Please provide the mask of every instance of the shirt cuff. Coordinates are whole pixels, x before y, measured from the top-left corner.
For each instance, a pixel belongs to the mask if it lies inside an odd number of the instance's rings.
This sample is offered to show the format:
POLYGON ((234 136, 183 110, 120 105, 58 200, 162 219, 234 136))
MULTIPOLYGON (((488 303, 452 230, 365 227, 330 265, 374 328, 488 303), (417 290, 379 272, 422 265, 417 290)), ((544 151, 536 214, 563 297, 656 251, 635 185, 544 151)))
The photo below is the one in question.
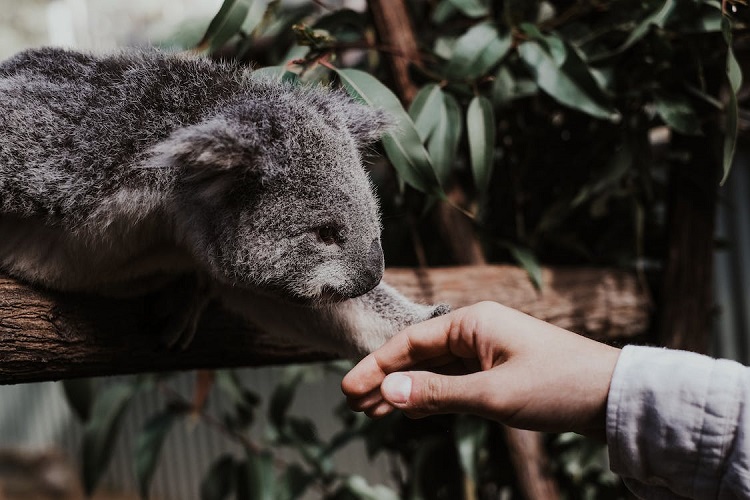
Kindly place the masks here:
POLYGON ((627 346, 622 350, 612 378, 607 405, 607 436, 611 469, 625 478, 627 484, 635 486, 642 498, 715 498, 720 487, 722 471, 736 431, 740 408, 741 382, 744 368, 735 362, 715 359, 689 352, 647 347, 627 346))

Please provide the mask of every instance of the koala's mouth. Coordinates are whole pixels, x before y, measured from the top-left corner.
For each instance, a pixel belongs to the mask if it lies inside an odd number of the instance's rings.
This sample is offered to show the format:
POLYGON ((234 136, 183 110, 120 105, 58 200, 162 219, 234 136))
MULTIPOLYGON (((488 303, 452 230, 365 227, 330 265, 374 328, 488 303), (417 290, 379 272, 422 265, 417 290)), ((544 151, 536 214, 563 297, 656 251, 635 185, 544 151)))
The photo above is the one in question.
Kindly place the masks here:
POLYGON ((320 303, 335 303, 342 302, 353 297, 345 295, 331 287, 323 287, 319 296, 314 300, 320 303))

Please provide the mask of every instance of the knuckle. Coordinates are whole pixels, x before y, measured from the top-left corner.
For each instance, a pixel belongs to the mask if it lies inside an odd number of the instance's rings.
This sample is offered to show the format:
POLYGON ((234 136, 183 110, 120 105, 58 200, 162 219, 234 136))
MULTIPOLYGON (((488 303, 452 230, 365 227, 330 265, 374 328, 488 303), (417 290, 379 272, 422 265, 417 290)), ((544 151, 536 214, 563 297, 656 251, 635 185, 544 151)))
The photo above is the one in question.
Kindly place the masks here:
POLYGON ((444 389, 442 380, 436 377, 430 377, 425 380, 422 393, 421 409, 424 411, 435 412, 441 409, 444 404, 444 389))
POLYGON ((488 314, 493 314, 497 312, 502 307, 498 303, 491 301, 482 301, 470 307, 474 313, 481 314, 481 315, 488 314))

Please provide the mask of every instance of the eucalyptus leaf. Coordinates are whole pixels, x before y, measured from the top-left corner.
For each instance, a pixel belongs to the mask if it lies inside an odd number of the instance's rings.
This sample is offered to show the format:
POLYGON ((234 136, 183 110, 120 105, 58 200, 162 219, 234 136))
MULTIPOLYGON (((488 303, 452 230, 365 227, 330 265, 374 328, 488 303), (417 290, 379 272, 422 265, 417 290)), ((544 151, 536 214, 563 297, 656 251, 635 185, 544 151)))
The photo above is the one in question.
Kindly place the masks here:
MULTIPOLYGON (((439 181, 442 186, 446 186, 448 182, 454 165, 462 128, 461 124, 460 109, 458 104, 453 96, 444 92, 438 88, 438 98, 431 104, 435 109, 429 113, 434 117, 434 127, 429 136, 427 148, 431 158, 439 181)), ((422 116, 427 115, 426 111, 422 116)))
POLYGON ((478 457, 481 449, 486 439, 488 431, 488 425, 486 421, 477 417, 466 415, 459 415, 456 420, 455 429, 455 442, 462 470, 465 476, 469 478, 474 488, 479 484, 478 463, 478 457))
POLYGON ((231 454, 225 453, 218 458, 211 466, 201 483, 200 490, 200 496, 201 500, 226 500, 231 494, 234 489, 236 481, 236 466, 234 458, 231 454))
POLYGON ((294 73, 287 70, 285 66, 268 66, 254 70, 252 74, 254 78, 260 78, 280 82, 282 81, 291 83, 295 83, 299 81, 298 76, 294 73))
POLYGON ((722 21, 722 31, 727 47, 726 72, 729 83, 729 99, 725 111, 725 135, 723 151, 723 171, 721 183, 723 185, 727 178, 730 172, 735 152, 738 132, 738 109, 737 94, 742 84, 742 71, 734 55, 732 47, 732 40, 733 40, 730 20, 725 17, 722 21))
POLYGON ((674 9, 676 4, 676 0, 664 0, 660 8, 650 15, 638 23, 624 43, 616 49, 615 54, 623 52, 642 39, 648 32, 652 25, 663 28, 668 18, 674 9))
POLYGON ((90 417, 95 397, 95 381, 91 378, 82 378, 80 379, 66 379, 61 382, 66 400, 71 409, 82 422, 88 421, 90 417))
POLYGON ((538 87, 536 83, 526 78, 519 78, 512 74, 511 70, 506 65, 501 65, 496 74, 493 82, 492 91, 492 98, 493 104, 497 107, 503 107, 508 105, 514 100, 534 95, 538 93, 538 87))
POLYGON ((439 120, 442 107, 443 93, 439 86, 433 83, 425 86, 417 93, 410 106, 408 112, 423 142, 426 142, 437 126, 439 120))
POLYGON ((450 60, 446 69, 447 77, 453 79, 473 79, 483 75, 499 62, 510 50, 512 43, 511 33, 507 31, 501 34, 493 24, 484 22, 471 28, 457 40, 450 60))
POLYGON ((701 131, 699 119, 690 103, 688 99, 683 96, 660 93, 655 94, 655 104, 657 112, 667 125, 678 132, 688 135, 700 135, 701 131))
POLYGON ((501 242, 501 245, 505 247, 520 266, 525 269, 535 287, 539 290, 541 290, 543 286, 542 270, 537 258, 529 249, 520 246, 509 242, 501 242))
POLYGON ((98 394, 94 402, 91 413, 91 419, 87 421, 84 430, 82 448, 82 462, 84 489, 89 495, 93 492, 107 467, 111 459, 119 427, 128 404, 137 390, 137 385, 133 383, 118 383, 107 387, 98 394))
POLYGON ((176 421, 187 413, 187 408, 171 406, 164 411, 149 419, 136 439, 135 446, 135 461, 134 468, 141 498, 148 498, 148 492, 156 467, 160 453, 167 435, 176 421))
POLYGON ((345 489, 356 495, 358 499, 365 500, 398 500, 399 496, 393 490, 382 485, 371 486, 363 477, 355 475, 348 478, 344 484, 345 489))
POLYGON ((268 0, 251 0, 249 8, 244 21, 241 27, 241 31, 248 35, 252 34, 254 30, 258 27, 263 20, 268 7, 268 0))
POLYGON ((223 4, 218 12, 211 21, 205 33, 198 46, 202 48, 207 48, 213 52, 220 48, 230 39, 239 33, 252 4, 254 0, 224 0, 223 4))
POLYGON ((236 484, 237 500, 275 500, 276 492, 276 479, 273 470, 273 460, 271 455, 265 452, 259 453, 252 451, 248 451, 245 461, 237 465, 236 474, 236 484))
POLYGON ((432 12, 431 21, 437 25, 441 25, 456 14, 459 10, 452 4, 451 0, 441 0, 435 7, 432 12))
POLYGON ((560 103, 598 118, 614 121, 619 120, 619 114, 614 108, 599 103, 590 97, 564 70, 558 66, 552 56, 536 41, 529 41, 521 44, 518 48, 519 54, 529 70, 534 76, 536 82, 540 88, 560 103))
POLYGON ((309 485, 313 483, 314 477, 306 472, 298 464, 292 464, 286 468, 279 480, 276 493, 275 500, 295 500, 301 497, 305 492, 309 485))
POLYGON ((444 197, 429 157, 413 122, 397 98, 391 91, 375 78, 367 73, 352 69, 337 69, 336 71, 346 90, 355 98, 371 106, 385 109, 395 118, 397 131, 386 134, 382 140, 387 155, 400 177, 407 183, 416 189, 425 193, 444 197))
POLYGON ((466 16, 472 18, 476 18, 485 16, 489 14, 489 9, 485 2, 481 0, 449 0, 454 7, 466 16))
POLYGON ((470 102, 467 112, 467 132, 471 167, 477 191, 484 196, 488 189, 494 162, 495 139, 496 135, 494 114, 491 101, 483 96, 477 96, 470 102))
POLYGON ((301 370, 288 370, 285 375, 277 386, 271 396, 268 413, 270 423, 279 431, 283 430, 286 424, 286 415, 298 386, 304 380, 304 372, 301 370))

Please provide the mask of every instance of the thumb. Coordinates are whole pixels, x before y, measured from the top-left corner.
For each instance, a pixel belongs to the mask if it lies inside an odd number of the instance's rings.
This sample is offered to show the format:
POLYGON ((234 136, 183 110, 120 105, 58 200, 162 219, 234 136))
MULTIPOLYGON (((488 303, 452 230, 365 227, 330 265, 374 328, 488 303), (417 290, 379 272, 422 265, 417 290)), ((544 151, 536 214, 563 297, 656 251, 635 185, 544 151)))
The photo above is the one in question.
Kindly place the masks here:
POLYGON ((466 412, 473 413, 480 407, 483 398, 480 392, 485 385, 478 380, 483 372, 460 376, 449 376, 421 371, 412 372, 395 372, 386 376, 381 385, 381 393, 384 399, 394 407, 404 411, 411 416, 423 416, 442 413, 461 413, 466 412))

